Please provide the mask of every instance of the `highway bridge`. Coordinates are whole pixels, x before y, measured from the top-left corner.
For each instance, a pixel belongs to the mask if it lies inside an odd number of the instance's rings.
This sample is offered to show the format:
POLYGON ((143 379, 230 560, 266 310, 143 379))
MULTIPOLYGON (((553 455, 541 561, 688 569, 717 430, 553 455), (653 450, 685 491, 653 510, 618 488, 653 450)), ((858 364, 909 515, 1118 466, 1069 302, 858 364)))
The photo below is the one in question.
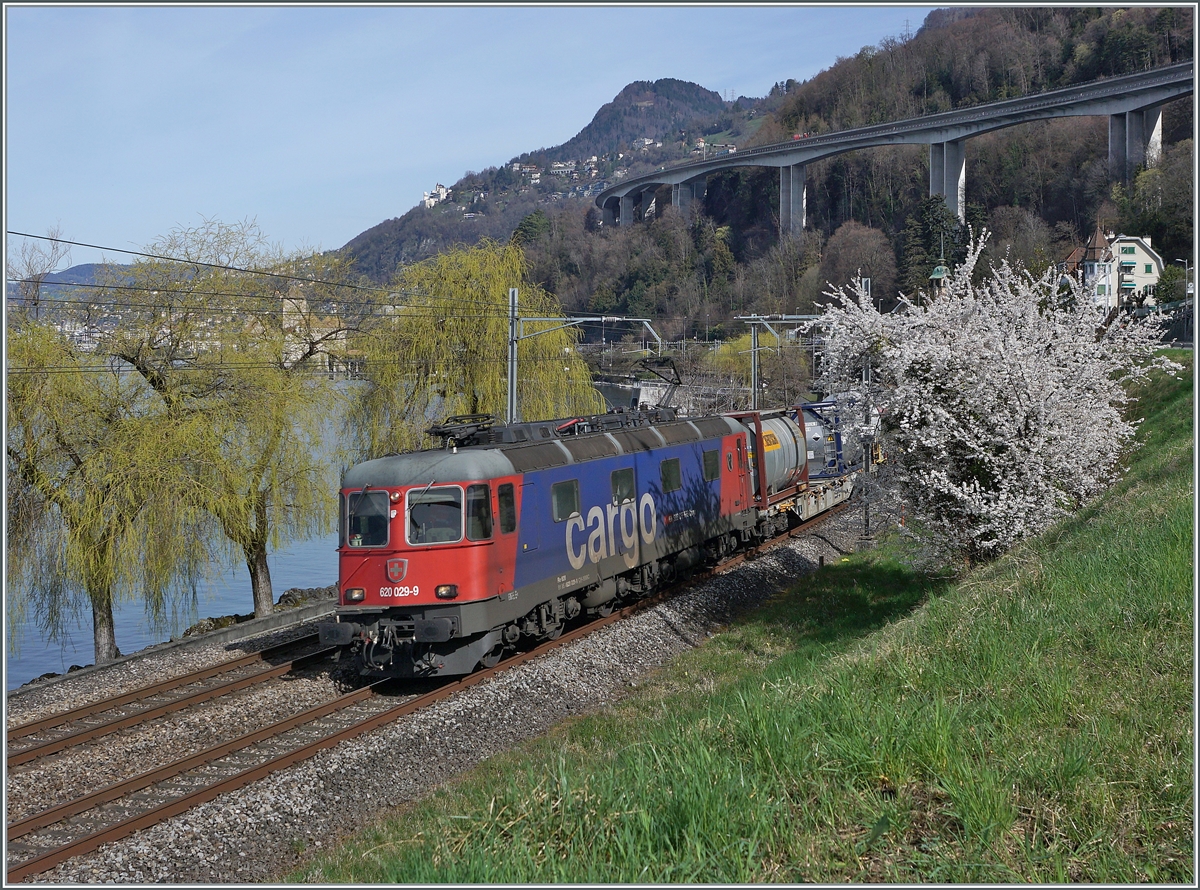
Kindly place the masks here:
POLYGON ((930 195, 943 195, 948 208, 962 220, 965 214, 965 143, 972 137, 1014 125, 1067 116, 1109 115, 1109 167, 1112 177, 1128 183, 1140 165, 1157 165, 1161 148, 1161 107, 1168 101, 1194 93, 1193 61, 1189 61, 1129 75, 1114 77, 1010 100, 1005 100, 907 120, 869 126, 748 149, 701 160, 680 163, 606 187, 595 199, 606 224, 627 224, 646 215, 657 189, 671 185, 671 204, 682 209, 704 197, 708 175, 746 165, 780 168, 779 215, 781 233, 799 234, 805 226, 805 164, 849 151, 894 144, 929 144, 930 195))

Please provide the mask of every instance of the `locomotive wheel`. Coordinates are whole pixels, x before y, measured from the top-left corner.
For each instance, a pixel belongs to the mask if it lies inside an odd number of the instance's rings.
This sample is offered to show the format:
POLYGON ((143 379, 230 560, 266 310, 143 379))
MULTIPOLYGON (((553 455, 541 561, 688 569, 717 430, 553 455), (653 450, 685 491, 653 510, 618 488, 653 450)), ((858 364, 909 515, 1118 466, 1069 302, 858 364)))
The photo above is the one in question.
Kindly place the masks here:
POLYGON ((601 617, 607 617, 612 613, 614 605, 613 600, 609 600, 596 608, 596 613, 601 617))
POLYGON ((556 640, 561 636, 563 629, 562 623, 560 623, 546 633, 543 638, 550 641, 556 640))
POLYGON ((497 643, 495 647, 480 658, 480 664, 483 668, 488 669, 495 667, 500 661, 504 651, 504 647, 503 643, 497 643))

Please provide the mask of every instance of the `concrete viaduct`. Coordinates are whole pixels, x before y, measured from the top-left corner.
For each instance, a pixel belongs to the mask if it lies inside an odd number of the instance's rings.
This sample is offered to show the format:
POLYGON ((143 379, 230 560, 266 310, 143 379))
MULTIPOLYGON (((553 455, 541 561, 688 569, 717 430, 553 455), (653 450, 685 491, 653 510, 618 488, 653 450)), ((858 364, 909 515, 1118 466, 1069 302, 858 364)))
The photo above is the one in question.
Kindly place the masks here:
POLYGON ((714 158, 673 165, 608 187, 595 198, 606 224, 627 224, 646 215, 657 188, 672 186, 671 204, 682 209, 705 196, 707 175, 741 166, 778 167, 780 172, 779 215, 781 233, 799 234, 805 227, 805 164, 849 151, 893 144, 928 144, 930 148, 930 195, 943 195, 948 208, 962 220, 965 214, 965 144, 969 138, 1014 125, 1064 116, 1109 115, 1109 168, 1111 176, 1128 184, 1139 165, 1155 166, 1161 150, 1161 107, 1165 102, 1193 93, 1194 81, 1192 60, 1135 74, 1109 78, 1052 91, 897 122, 864 127, 730 153, 714 158))

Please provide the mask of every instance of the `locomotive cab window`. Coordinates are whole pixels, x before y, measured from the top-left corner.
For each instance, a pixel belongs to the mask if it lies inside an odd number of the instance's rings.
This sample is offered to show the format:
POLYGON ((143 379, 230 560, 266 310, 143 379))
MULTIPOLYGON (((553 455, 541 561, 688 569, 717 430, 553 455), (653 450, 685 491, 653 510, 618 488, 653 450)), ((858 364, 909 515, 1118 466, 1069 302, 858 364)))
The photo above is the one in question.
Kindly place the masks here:
POLYGON ((629 468, 612 471, 611 476, 612 504, 617 505, 635 499, 635 489, 634 470, 629 468))
POLYGON ((514 488, 513 483, 506 483, 499 486, 498 491, 500 533, 507 534, 516 530, 516 514, 514 488))
POLYGON ((720 474, 720 450, 703 451, 703 461, 704 477, 705 481, 714 481, 718 479, 720 474))
POLYGON ((462 540, 463 510, 463 493, 460 487, 439 487, 422 490, 411 490, 408 494, 407 504, 408 530, 408 542, 413 545, 456 542, 462 540))
POLYGON ((681 489, 682 485, 680 469, 680 460, 677 458, 662 460, 660 466, 662 489, 664 493, 676 491, 681 489))
POLYGON ((351 492, 346 499, 347 508, 344 526, 346 544, 351 547, 379 547, 388 544, 390 509, 388 492, 382 490, 370 491, 351 492))
POLYGON ((580 504, 578 480, 566 480, 552 485, 552 499, 553 521, 561 522, 580 512, 580 504))
POLYGON ((485 484, 477 484, 467 487, 467 539, 473 541, 489 540, 492 536, 492 514, 491 507, 490 486, 485 484))

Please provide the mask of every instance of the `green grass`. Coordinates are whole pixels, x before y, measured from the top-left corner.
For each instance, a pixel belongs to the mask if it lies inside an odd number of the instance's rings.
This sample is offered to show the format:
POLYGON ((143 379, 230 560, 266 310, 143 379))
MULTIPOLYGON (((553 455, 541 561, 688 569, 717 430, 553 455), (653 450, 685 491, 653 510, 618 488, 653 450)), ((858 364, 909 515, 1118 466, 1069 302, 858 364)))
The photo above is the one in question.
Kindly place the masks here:
POLYGON ((308 865, 291 879, 322 882, 403 883, 892 881, 896 882, 1193 882, 1193 467, 1191 354, 1179 353, 1186 375, 1142 388, 1138 410, 1148 415, 1126 475, 1102 497, 1043 537, 958 580, 908 568, 899 541, 826 568, 698 649, 685 653, 614 709, 569 722, 526 748, 494 758, 456 783, 308 865))

